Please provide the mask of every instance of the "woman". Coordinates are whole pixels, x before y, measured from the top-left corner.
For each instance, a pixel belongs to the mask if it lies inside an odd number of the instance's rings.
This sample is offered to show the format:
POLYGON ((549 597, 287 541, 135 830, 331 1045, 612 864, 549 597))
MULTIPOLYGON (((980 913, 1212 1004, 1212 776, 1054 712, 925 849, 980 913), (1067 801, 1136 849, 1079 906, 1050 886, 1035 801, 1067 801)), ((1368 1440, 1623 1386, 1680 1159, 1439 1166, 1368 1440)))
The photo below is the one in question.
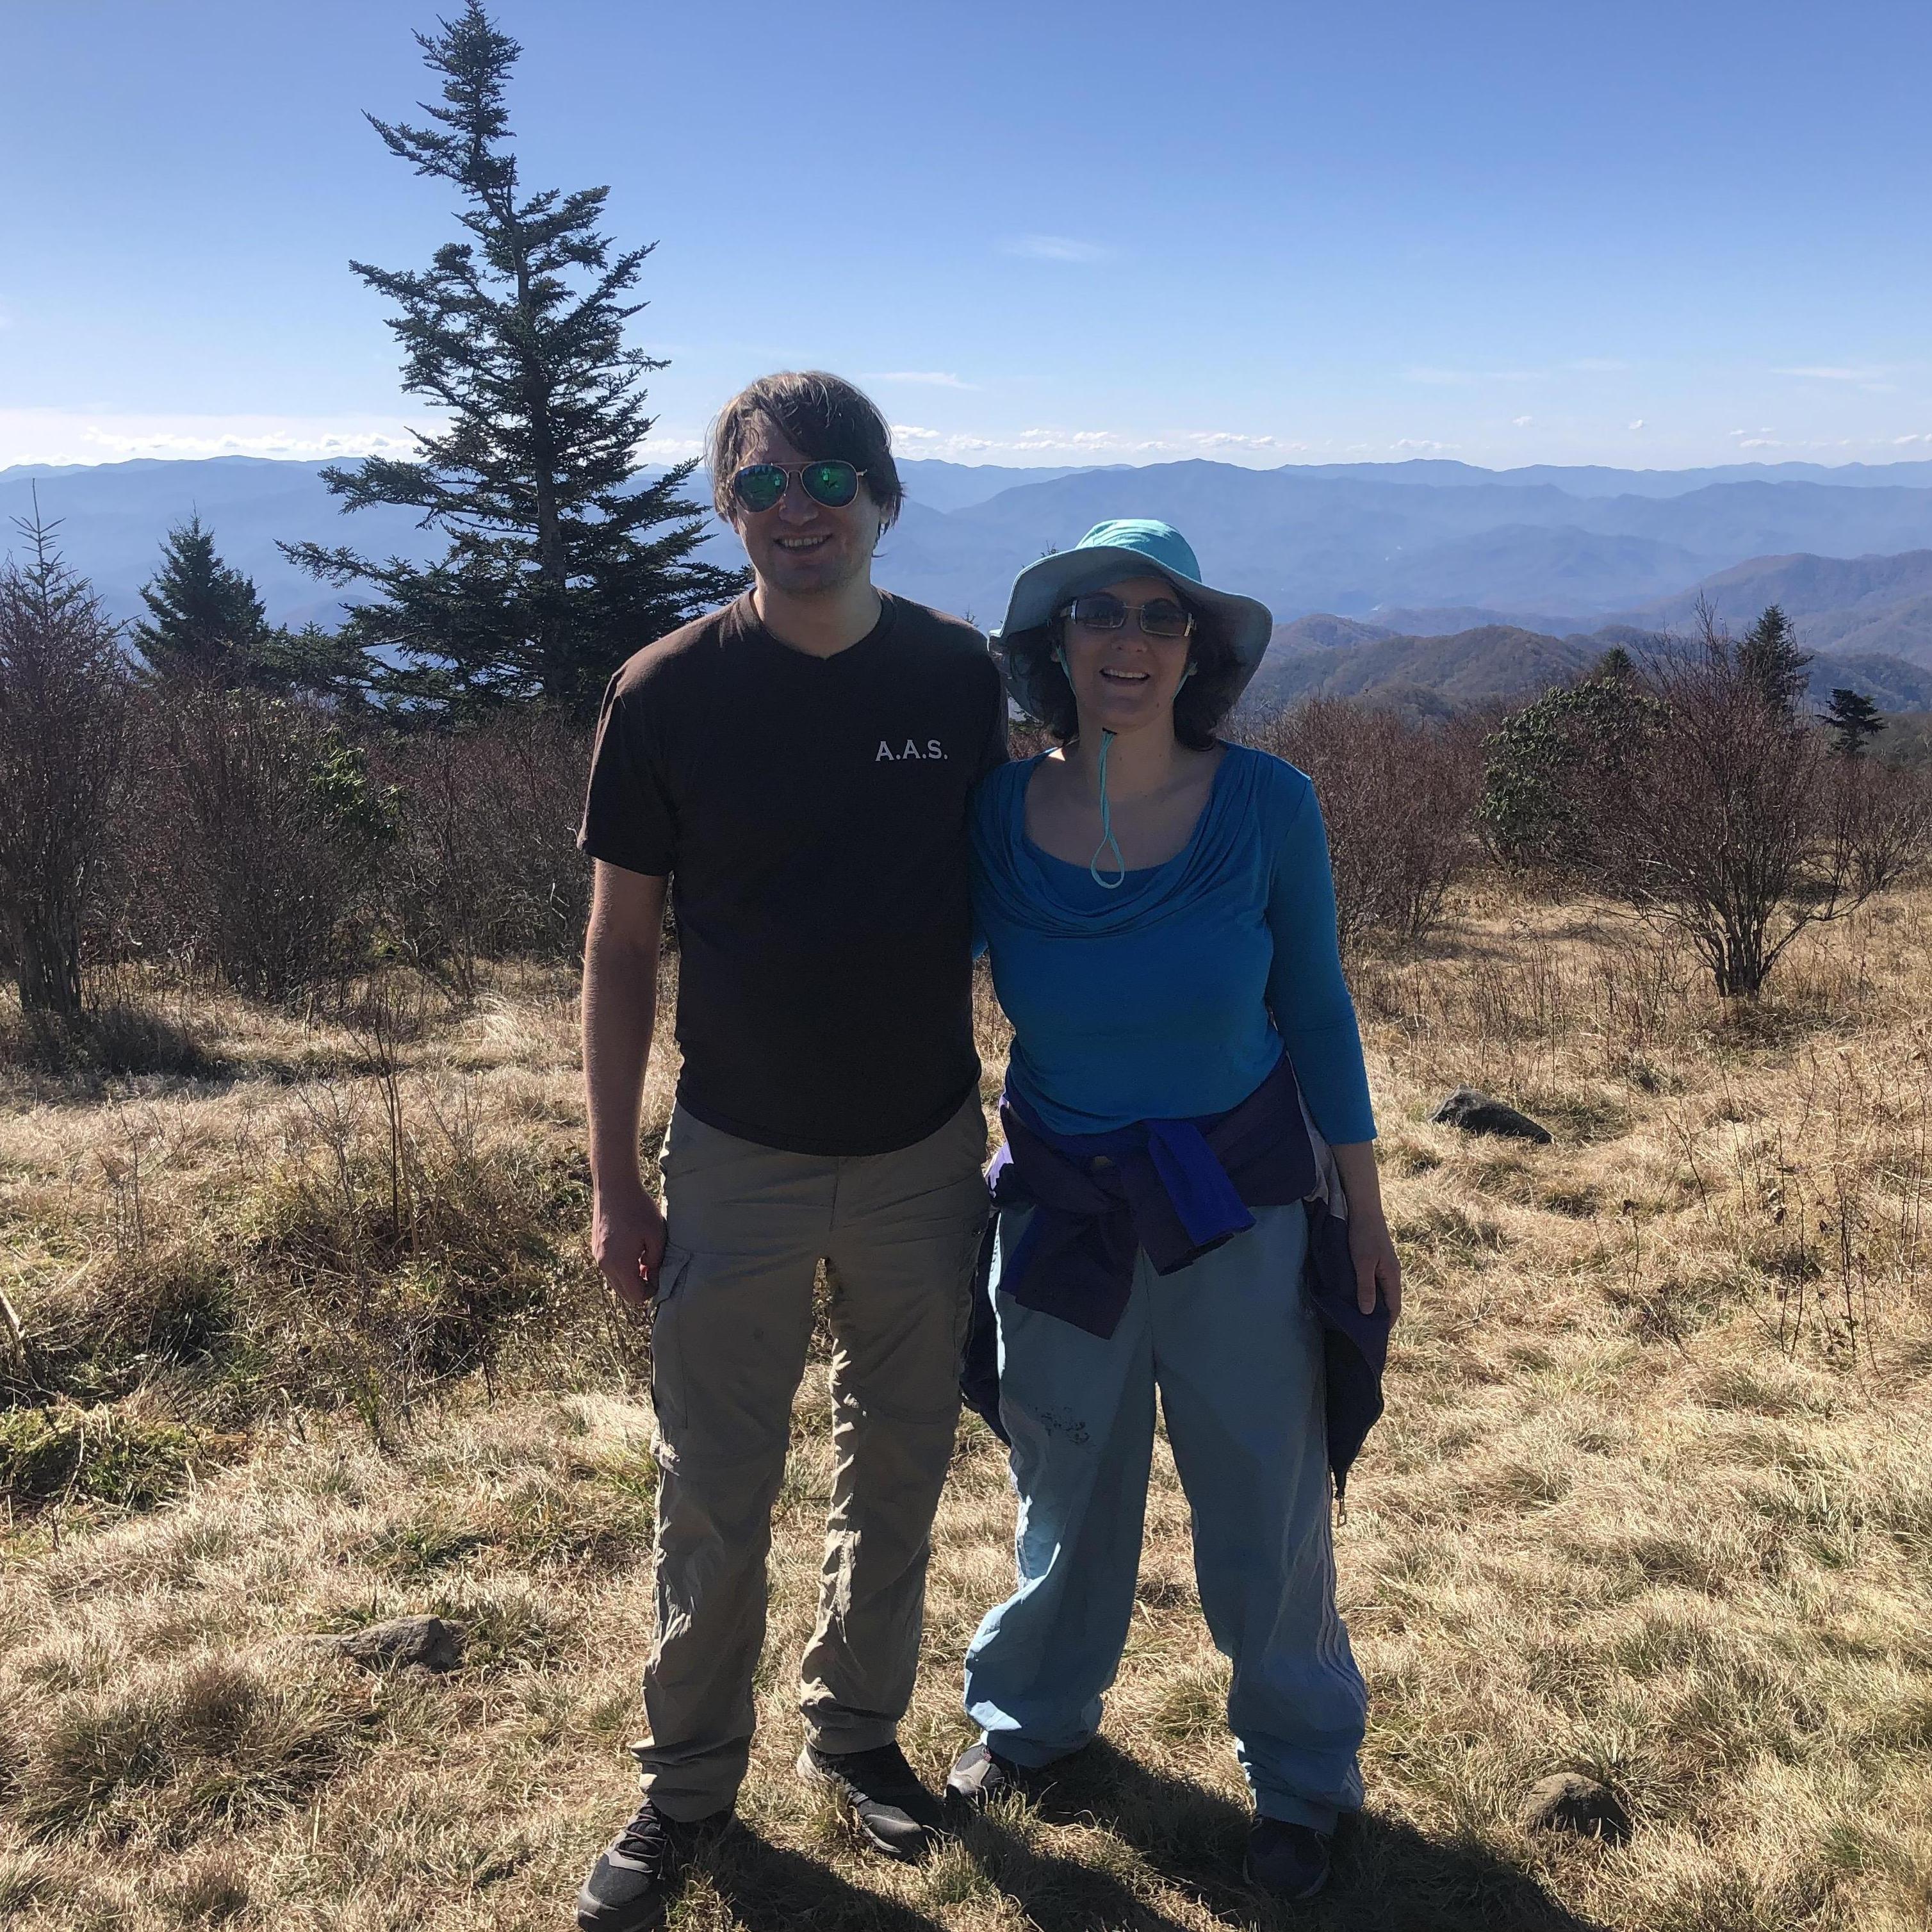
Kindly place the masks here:
POLYGON ((1262 604, 1206 587, 1185 539, 1162 523, 1107 523, 1020 574, 996 646, 1014 699, 1061 747, 989 776, 974 798, 974 901, 1000 999, 1013 1024, 988 1282, 998 1345, 996 1426, 1010 1441, 1018 1502, 1017 1592, 983 1620, 966 1660, 966 1706, 983 1736, 954 1766, 949 1790, 973 1804, 1017 1786, 1093 1738, 1129 1631, 1158 1391, 1192 1516, 1198 1593, 1215 1642, 1234 1664, 1228 1717, 1257 1810, 1246 1861, 1250 1880, 1291 1899, 1320 1890, 1339 1814, 1359 1807, 1365 1691, 1334 1605, 1330 1496, 1376 1412, 1385 1328, 1400 1307, 1400 1270, 1380 1203, 1359 1032, 1340 966, 1326 838, 1309 779, 1291 765, 1214 735, 1266 649, 1272 620, 1262 604))

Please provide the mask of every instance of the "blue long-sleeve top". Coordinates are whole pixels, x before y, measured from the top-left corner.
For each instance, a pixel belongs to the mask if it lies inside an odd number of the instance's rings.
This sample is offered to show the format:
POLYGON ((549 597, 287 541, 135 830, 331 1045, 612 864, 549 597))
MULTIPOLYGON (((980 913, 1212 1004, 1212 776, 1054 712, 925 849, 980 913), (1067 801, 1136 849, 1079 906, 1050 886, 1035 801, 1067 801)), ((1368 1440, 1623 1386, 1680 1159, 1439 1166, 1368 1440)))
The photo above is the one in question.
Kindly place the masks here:
POLYGON ((1047 854, 1024 832, 1025 794, 1038 758, 1000 766, 981 782, 973 801, 972 848, 974 908, 1000 1002, 1016 1030, 1007 1077, 1011 1091, 1054 1132, 1112 1132, 1142 1120, 1193 1118, 1230 1109, 1260 1085, 1286 1051, 1317 1128, 1331 1144, 1363 1142, 1376 1134, 1358 1024, 1340 962, 1333 883, 1324 825, 1310 778, 1287 762, 1246 747, 1228 746, 1214 775, 1208 800, 1186 848, 1162 865, 1129 871, 1118 890, 1099 886, 1085 866, 1047 854))

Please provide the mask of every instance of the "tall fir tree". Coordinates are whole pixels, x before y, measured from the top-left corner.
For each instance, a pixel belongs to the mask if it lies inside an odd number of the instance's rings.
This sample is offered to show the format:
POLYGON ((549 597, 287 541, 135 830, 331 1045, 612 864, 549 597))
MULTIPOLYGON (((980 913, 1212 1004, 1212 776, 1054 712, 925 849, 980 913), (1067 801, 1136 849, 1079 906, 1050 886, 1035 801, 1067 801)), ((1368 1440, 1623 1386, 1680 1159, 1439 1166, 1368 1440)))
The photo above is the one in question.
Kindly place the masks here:
POLYGON ((1834 688, 1828 705, 1820 716, 1831 736, 1833 755, 1847 760, 1862 757, 1868 742, 1886 729, 1886 721, 1872 699, 1850 688, 1834 688))
POLYGON ((374 597, 351 604, 343 637, 363 651, 372 689, 390 700, 466 709, 535 700, 580 719, 592 716, 610 671, 640 646, 739 592, 746 578, 696 560, 706 512, 680 494, 696 465, 686 462, 650 483, 639 480, 639 447, 652 428, 640 379, 666 364, 624 344, 624 323, 644 304, 624 301, 655 244, 616 254, 598 228, 608 189, 520 196, 506 103, 506 82, 521 50, 471 0, 460 15, 417 38, 428 67, 442 77, 442 106, 423 105, 433 127, 369 120, 392 154, 458 190, 466 238, 446 243, 422 273, 350 265, 364 283, 398 304, 388 325, 404 348, 404 386, 446 413, 446 428, 422 436, 412 460, 375 457, 323 474, 346 510, 382 503, 410 507, 449 538, 446 556, 428 566, 309 543, 282 546, 290 558, 336 586, 366 586, 374 597))
POLYGON ((160 676, 191 674, 236 686, 251 680, 257 658, 272 636, 263 606, 250 578, 225 565, 215 551, 212 532, 202 525, 197 513, 170 530, 163 545, 162 568, 140 592, 150 618, 134 626, 134 635, 152 673, 160 676))
POLYGON ((1737 644, 1737 663, 1739 670, 1763 695, 1767 704, 1796 718, 1798 705, 1808 686, 1811 656, 1800 649, 1795 628, 1779 604, 1768 604, 1737 644))

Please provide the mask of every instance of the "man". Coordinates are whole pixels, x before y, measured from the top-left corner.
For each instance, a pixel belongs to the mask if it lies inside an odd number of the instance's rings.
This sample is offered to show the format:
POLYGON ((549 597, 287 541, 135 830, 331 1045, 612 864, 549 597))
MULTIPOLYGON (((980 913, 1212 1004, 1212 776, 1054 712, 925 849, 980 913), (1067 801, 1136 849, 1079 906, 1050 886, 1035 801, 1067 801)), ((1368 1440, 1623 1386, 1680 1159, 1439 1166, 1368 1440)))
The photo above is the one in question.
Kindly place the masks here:
POLYGON ((830 1786, 876 1848, 905 1858, 924 1852, 940 1815, 893 1741, 914 1685, 931 1525, 955 1438, 958 1360, 986 1197, 979 1171, 986 1141, 970 1022, 966 806, 976 779, 1006 758, 1004 698, 983 640, 968 626, 873 587, 872 554, 902 500, 886 424, 863 394, 834 376, 790 374, 761 378, 727 404, 710 435, 714 500, 745 543, 755 584, 738 602, 640 650, 613 679, 603 705, 580 845, 597 862, 584 982, 584 1046, 598 1265, 627 1307, 652 1312, 653 1402, 658 1420, 658 1636, 644 1672, 640 1809, 585 1880, 578 1923, 603 1932, 656 1924, 707 1829, 728 1820, 749 1759, 754 1673, 764 1633, 769 1526, 812 1328, 815 1269, 830 1264, 836 1466, 819 1619, 802 1666, 802 1775, 830 1786), (642 1183, 638 1141, 667 886, 673 880, 680 955, 677 1035, 684 1061, 662 1165, 663 1213, 642 1183))

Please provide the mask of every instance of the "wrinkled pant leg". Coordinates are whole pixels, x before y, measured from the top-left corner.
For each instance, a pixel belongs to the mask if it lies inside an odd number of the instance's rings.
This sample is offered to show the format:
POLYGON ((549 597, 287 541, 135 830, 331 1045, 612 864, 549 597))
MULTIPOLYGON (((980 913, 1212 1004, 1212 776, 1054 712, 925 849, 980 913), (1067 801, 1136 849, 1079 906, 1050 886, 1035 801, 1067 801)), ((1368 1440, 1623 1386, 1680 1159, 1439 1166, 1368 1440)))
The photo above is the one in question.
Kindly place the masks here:
POLYGON ((1140 1555, 1154 1428, 1153 1358, 1148 1311, 1150 1270, 1142 1258, 1127 1309, 1112 1337, 1100 1340, 1055 1317, 1022 1307, 998 1288, 1001 1262, 1022 1235, 1029 1212, 1016 1210, 999 1216, 992 1280, 1000 1342, 1001 1418, 1011 1437, 1010 1465, 1019 1503, 1016 1542, 1018 1588, 982 1622, 965 1659, 965 1708, 990 1744, 1010 1762, 1037 1767, 1080 1748, 1096 1733, 1130 1630, 1140 1555))
POLYGON ((1154 1358, 1170 1440, 1192 1511, 1197 1585, 1214 1642, 1233 1664, 1228 1716, 1244 1773, 1260 1814, 1332 1832, 1340 1811, 1360 1808, 1363 1792, 1357 1757, 1365 1729, 1366 1694, 1336 1605, 1324 1406, 1324 1345, 1319 1323, 1301 1284, 1307 1233, 1305 1209, 1297 1204, 1256 1210, 1257 1226, 1162 1282, 1156 1304, 1154 1358))
POLYGON ((831 1754, 872 1749, 891 1742, 914 1692, 918 1661, 932 1524, 956 1440, 961 1360, 973 1276, 988 1203, 980 1168, 986 1132, 976 1094, 944 1128, 912 1148, 890 1154, 842 1159, 830 1250, 834 1464, 818 1624, 801 1666, 800 1702, 810 1742, 831 1754))
POLYGON ((740 1142, 678 1114, 664 1162, 669 1239, 652 1315, 652 1396, 658 1417, 657 1639, 643 1677, 646 1736, 634 1745, 644 1792, 673 1819, 706 1817, 732 1804, 746 1772, 754 1721, 754 1676, 765 1635, 770 1517, 788 1452, 792 1400, 803 1370, 812 1323, 812 1283, 829 1226, 833 1187, 832 1162, 740 1142))

